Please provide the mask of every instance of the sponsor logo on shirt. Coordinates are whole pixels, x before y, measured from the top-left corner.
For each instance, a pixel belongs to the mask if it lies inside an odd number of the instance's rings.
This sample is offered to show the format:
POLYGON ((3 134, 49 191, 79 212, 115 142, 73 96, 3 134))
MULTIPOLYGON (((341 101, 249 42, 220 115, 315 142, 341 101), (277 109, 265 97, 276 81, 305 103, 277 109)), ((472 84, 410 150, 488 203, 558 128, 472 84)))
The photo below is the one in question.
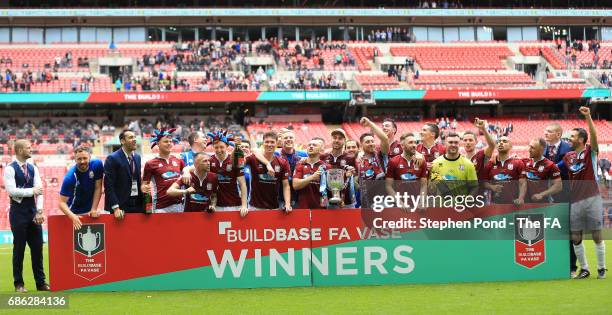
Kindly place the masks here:
POLYGON ((258 175, 259 179, 263 182, 274 183, 276 182, 276 180, 275 176, 270 176, 270 175, 266 173, 263 173, 258 175))
POLYGON ((540 180, 540 177, 535 174, 536 173, 531 172, 527 172, 526 177, 527 175, 527 179, 532 180, 540 180))
POLYGON ((512 179, 510 175, 506 174, 497 174, 493 177, 495 181, 496 180, 501 181, 508 180, 512 179))
POLYGON ((223 175, 219 173, 218 172, 217 177, 219 182, 225 183, 230 181, 232 179, 228 176, 223 175))
POLYGON ((578 164, 574 164, 569 167, 570 171, 575 172, 573 173, 579 172, 584 168, 585 164, 583 163, 576 163, 578 164))
POLYGON ((403 180, 409 181, 410 180, 415 180, 417 177, 414 175, 410 173, 407 173, 403 174, 399 177, 403 180))
POLYGON ((176 172, 169 171, 164 173, 160 176, 164 179, 169 179, 174 178, 178 176, 178 173, 176 172))
POLYGON ((205 202, 209 200, 209 198, 203 195, 199 194, 191 194, 190 197, 192 200, 200 202, 205 202))

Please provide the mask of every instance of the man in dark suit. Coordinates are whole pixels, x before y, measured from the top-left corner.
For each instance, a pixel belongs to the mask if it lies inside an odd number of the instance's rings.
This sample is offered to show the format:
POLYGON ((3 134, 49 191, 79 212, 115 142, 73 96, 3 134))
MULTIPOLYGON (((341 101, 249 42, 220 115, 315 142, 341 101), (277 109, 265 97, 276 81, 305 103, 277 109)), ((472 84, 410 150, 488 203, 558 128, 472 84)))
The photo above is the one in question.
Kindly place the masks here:
POLYGON ((105 179, 104 183, 105 193, 105 210, 112 212, 117 219, 122 219, 125 213, 144 213, 143 200, 143 195, 139 188, 141 185, 141 157, 136 152, 136 136, 134 132, 130 130, 123 130, 119 136, 121 148, 108 156, 104 164, 104 175, 105 179))
MULTIPOLYGON (((561 138, 563 131, 561 126, 557 123, 550 123, 545 129, 544 135, 547 145, 544 154, 545 157, 557 164, 557 167, 561 163, 565 154, 572 150, 569 143, 561 140, 561 138)), ((554 202, 569 202, 568 198, 569 194, 567 183, 568 179, 567 169, 564 167, 559 167, 561 170, 561 176, 563 183, 563 189, 560 193, 553 195, 554 202)), ((577 259, 570 239, 570 273, 573 279, 577 270, 577 259)))

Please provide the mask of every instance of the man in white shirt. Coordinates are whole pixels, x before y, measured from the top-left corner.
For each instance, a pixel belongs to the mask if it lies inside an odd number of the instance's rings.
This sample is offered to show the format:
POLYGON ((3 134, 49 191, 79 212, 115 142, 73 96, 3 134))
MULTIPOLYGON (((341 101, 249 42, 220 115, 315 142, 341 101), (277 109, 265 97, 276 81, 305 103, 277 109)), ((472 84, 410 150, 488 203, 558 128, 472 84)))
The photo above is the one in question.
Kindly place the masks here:
POLYGON ((43 265, 43 255, 42 251, 43 241, 42 225, 45 219, 43 212, 43 195, 42 182, 37 167, 27 161, 31 156, 31 143, 27 140, 17 140, 14 146, 16 156, 14 161, 7 166, 4 173, 4 181, 7 192, 10 198, 10 208, 9 217, 13 239, 13 256, 12 260, 15 291, 19 293, 26 293, 22 274, 23 270, 23 262, 26 243, 30 247, 34 277, 38 291, 50 291, 49 286, 46 281, 43 265))

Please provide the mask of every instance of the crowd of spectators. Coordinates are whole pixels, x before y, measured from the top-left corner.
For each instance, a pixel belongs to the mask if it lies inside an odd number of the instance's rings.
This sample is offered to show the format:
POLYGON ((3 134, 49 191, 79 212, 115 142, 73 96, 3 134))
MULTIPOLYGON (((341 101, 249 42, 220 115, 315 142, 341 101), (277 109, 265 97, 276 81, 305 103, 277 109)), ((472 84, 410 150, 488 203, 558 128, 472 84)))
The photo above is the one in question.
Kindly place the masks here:
POLYGON ((332 62, 334 67, 340 66, 349 67, 354 67, 357 61, 347 48, 347 44, 344 42, 326 41, 324 37, 320 37, 315 39, 306 39, 299 41, 289 41, 285 39, 280 42, 277 47, 273 44, 273 49, 272 53, 277 64, 282 63, 286 69, 292 71, 308 69, 324 70, 326 65, 325 54, 331 53, 325 51, 332 51, 333 57, 332 62), (309 67, 308 61, 311 62, 309 67))
POLYGON ((272 89, 279 90, 291 90, 314 89, 347 89, 347 82, 333 74, 325 74, 315 75, 313 71, 309 69, 296 71, 294 78, 270 82, 272 89))
POLYGON ((85 120, 74 119, 68 122, 61 120, 53 120, 48 119, 35 123, 30 120, 22 121, 14 119, 10 119, 6 121, 0 121, 0 144, 10 144, 11 138, 22 139, 29 138, 35 146, 43 143, 58 144, 57 149, 57 153, 62 154, 68 153, 69 146, 64 146, 61 144, 68 144, 76 147, 81 144, 92 146, 98 141, 102 132, 109 129, 111 125, 109 121, 102 122, 102 127, 94 121, 89 119, 85 120))
POLYGON ((392 65, 388 67, 387 73, 388 77, 396 77, 397 81, 404 82, 409 82, 418 79, 420 74, 418 69, 415 72, 414 65, 414 61, 411 66, 405 65, 392 65))
POLYGON ((367 36, 367 41, 371 43, 398 42, 408 43, 417 41, 414 34, 410 32, 405 28, 395 27, 387 27, 386 29, 372 30, 367 36))
POLYGON ((456 9, 463 8, 462 2, 453 0, 453 1, 444 0, 440 1, 429 1, 425 0, 420 2, 419 3, 418 7, 426 9, 456 9))
POLYGON ((126 122, 123 128, 133 130, 137 135, 148 136, 152 134, 155 129, 160 130, 163 128, 175 128, 174 136, 184 140, 193 132, 200 132, 204 134, 221 129, 226 130, 233 134, 240 134, 241 126, 237 124, 235 120, 230 116, 205 116, 186 120, 178 115, 168 115, 160 115, 154 119, 143 118, 126 122))
POLYGON ((54 73, 49 70, 40 71, 24 70, 21 72, 12 71, 11 69, 5 69, 4 75, 0 75, 0 85, 4 88, 4 92, 14 91, 15 92, 29 92, 33 84, 48 84, 55 80, 58 80, 57 73, 54 73))
POLYGON ((590 40, 585 43, 585 42, 575 40, 570 42, 569 38, 564 41, 559 38, 556 43, 558 51, 564 54, 564 58, 567 69, 610 69, 612 66, 612 59, 602 59, 601 49, 602 49, 600 42, 595 40, 590 40), (582 54, 584 51, 593 52, 593 60, 582 61, 579 65, 578 55, 582 54))
POLYGON ((160 51, 155 54, 145 54, 137 60, 137 66, 140 71, 144 71, 149 68, 156 67, 162 72, 169 70, 173 66, 179 71, 201 71, 214 69, 225 70, 230 69, 232 62, 235 62, 238 57, 244 55, 246 49, 239 40, 235 42, 226 41, 222 38, 218 40, 203 40, 196 42, 192 42, 176 44, 173 51, 160 51))

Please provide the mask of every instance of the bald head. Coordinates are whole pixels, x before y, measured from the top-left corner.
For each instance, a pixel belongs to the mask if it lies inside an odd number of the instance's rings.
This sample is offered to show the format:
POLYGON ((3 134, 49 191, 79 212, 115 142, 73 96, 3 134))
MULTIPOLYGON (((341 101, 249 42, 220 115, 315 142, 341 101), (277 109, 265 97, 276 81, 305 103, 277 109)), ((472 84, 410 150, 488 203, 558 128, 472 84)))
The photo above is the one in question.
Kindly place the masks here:
POLYGON ((15 152, 16 152, 22 149, 31 143, 30 142, 29 140, 22 139, 20 140, 16 140, 14 144, 14 148, 15 152))
POLYGON ((22 162, 30 158, 31 156, 31 144, 29 140, 21 139, 22 140, 17 140, 14 145, 14 149, 16 157, 16 158, 22 162))

